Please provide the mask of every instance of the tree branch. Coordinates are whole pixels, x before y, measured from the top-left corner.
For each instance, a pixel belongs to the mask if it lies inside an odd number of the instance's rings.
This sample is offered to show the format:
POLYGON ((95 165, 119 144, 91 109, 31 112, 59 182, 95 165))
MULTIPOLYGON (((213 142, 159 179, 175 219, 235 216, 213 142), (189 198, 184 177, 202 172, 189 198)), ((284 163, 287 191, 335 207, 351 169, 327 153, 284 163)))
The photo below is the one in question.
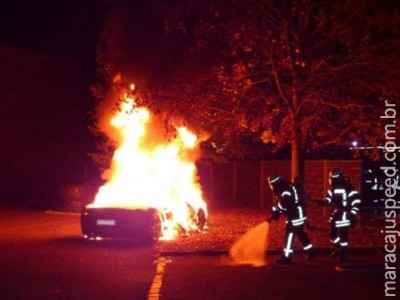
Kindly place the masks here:
POLYGON ((290 102, 286 96, 285 95, 283 91, 279 76, 278 75, 277 69, 274 62, 272 55, 272 50, 270 44, 269 47, 269 55, 273 71, 273 76, 279 92, 279 94, 286 104, 290 107, 290 102))
POLYGON ((344 109, 353 107, 364 108, 371 108, 375 107, 372 105, 368 105, 352 103, 345 104, 341 105, 327 102, 321 101, 320 99, 319 104, 328 106, 333 107, 337 109, 344 109))
POLYGON ((213 106, 209 105, 206 107, 210 107, 208 108, 219 111, 224 113, 229 114, 233 116, 234 116, 236 115, 232 112, 228 110, 220 108, 213 106))
POLYGON ((349 126, 343 130, 334 138, 330 140, 316 146, 317 148, 321 148, 336 144, 336 145, 340 143, 341 138, 353 128, 353 126, 349 126))

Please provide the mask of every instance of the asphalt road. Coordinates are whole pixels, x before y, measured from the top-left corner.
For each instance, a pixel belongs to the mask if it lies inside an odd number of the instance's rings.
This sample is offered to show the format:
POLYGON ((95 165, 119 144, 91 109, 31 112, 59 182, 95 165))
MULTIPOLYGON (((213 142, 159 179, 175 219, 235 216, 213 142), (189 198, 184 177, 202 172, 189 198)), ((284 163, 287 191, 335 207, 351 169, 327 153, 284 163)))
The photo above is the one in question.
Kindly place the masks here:
POLYGON ((83 240, 81 236, 79 215, 9 208, 0 208, 0 299, 246 299, 384 299, 384 259, 378 255, 354 253, 350 255, 348 264, 340 269, 335 269, 336 265, 326 254, 321 255, 311 262, 307 261, 298 253, 294 258, 295 264, 290 266, 275 264, 275 256, 268 256, 269 264, 263 267, 234 266, 227 256, 215 255, 172 255, 168 257, 159 256, 158 245, 138 245, 131 241, 109 241, 91 242, 83 240))
POLYGON ((72 214, 45 213, 38 211, 16 210, 6 210, 2 209, 0 215, 0 299, 147 299, 150 284, 153 280, 155 269, 154 261, 157 254, 155 247, 137 245, 129 241, 112 241, 91 242, 82 239, 80 232, 80 220, 78 215, 72 214))

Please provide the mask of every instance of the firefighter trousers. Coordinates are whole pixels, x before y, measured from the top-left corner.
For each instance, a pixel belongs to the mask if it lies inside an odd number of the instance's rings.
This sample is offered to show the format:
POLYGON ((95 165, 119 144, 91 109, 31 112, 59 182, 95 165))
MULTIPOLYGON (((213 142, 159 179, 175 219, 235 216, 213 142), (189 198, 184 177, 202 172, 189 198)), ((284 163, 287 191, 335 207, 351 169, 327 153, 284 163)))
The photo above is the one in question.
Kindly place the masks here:
POLYGON ((350 214, 342 210, 336 209, 332 214, 330 218, 330 237, 333 244, 334 248, 338 249, 340 248, 345 249, 348 245, 348 236, 349 230, 351 223, 349 217, 350 214))
POLYGON ((294 237, 297 237, 303 245, 303 249, 306 251, 311 250, 312 246, 308 237, 304 230, 305 223, 301 225, 297 226, 293 226, 290 222, 286 223, 284 242, 285 247, 284 248, 284 252, 283 254, 285 258, 290 258, 290 257, 293 252, 293 243, 294 237))
POLYGON ((350 226, 346 226, 338 227, 335 223, 334 221, 330 223, 330 237, 333 244, 335 248, 347 248, 348 244, 348 235, 350 226))

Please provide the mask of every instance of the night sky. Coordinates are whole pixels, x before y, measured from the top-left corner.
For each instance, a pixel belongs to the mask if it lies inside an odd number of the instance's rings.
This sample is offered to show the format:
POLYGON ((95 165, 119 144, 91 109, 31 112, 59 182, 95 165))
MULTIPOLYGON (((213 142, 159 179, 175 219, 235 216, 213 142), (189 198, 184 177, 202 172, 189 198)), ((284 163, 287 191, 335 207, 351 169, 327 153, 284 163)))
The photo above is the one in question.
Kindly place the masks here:
POLYGON ((0 43, 31 49, 51 54, 64 56, 81 59, 88 59, 93 57, 95 47, 102 20, 103 8, 99 1, 90 0, 84 1, 69 0, 51 1, 6 0, 2 5, 0 9, 0 43))

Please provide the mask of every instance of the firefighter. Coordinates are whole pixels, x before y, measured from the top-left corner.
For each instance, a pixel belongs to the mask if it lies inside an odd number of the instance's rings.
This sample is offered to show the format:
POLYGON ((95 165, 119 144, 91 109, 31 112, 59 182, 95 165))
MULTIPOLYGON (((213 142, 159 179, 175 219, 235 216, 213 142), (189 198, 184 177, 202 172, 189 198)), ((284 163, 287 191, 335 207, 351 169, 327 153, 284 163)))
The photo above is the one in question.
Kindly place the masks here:
POLYGON ((340 262, 345 260, 348 246, 348 238, 349 228, 353 228, 357 224, 357 220, 359 212, 359 207, 361 203, 360 195, 353 187, 349 181, 345 177, 341 169, 332 169, 329 175, 329 179, 330 187, 327 192, 326 198, 320 201, 320 205, 332 205, 334 208, 330 216, 329 223, 330 221, 330 237, 333 247, 332 258, 338 258, 340 262))
POLYGON ((304 202, 300 201, 298 192, 295 186, 290 184, 282 175, 274 174, 268 177, 268 183, 274 195, 275 200, 272 209, 271 215, 267 218, 267 222, 271 223, 272 220, 277 220, 282 215, 286 218, 286 222, 283 254, 277 261, 278 263, 291 264, 291 256, 293 252, 293 243, 294 237, 298 237, 301 242, 306 253, 307 259, 313 258, 316 254, 308 237, 304 230, 307 218, 305 211, 304 202))

